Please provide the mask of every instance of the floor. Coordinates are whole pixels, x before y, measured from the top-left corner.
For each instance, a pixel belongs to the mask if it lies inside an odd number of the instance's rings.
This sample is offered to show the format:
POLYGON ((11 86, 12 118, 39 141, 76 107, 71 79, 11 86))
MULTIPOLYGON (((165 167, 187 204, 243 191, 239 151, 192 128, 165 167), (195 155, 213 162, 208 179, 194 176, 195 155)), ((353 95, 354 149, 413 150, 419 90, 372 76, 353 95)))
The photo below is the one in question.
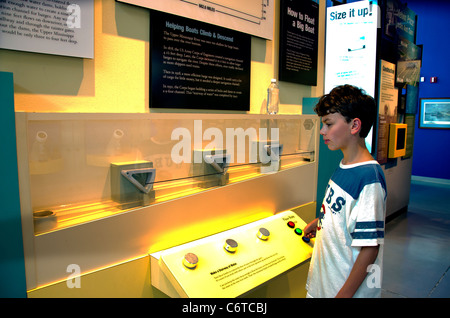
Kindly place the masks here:
POLYGON ((450 206, 446 199, 450 199, 450 186, 418 181, 413 181, 411 185, 410 200, 408 211, 395 218, 386 224, 385 233, 384 268, 382 286, 382 297, 387 298, 450 298, 450 206))

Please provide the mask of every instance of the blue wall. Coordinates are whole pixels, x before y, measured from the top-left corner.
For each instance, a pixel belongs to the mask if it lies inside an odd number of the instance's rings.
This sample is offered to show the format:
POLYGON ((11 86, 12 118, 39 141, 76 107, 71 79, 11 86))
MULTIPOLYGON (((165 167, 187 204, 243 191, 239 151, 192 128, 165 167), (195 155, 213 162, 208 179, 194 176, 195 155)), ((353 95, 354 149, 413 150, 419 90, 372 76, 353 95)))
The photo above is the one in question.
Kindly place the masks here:
MULTIPOLYGON (((450 59, 448 55, 450 51, 449 33, 450 27, 450 19, 448 18, 450 11, 450 1, 446 0, 407 0, 408 7, 418 15, 418 23, 416 44, 423 44, 423 55, 421 72, 421 76, 425 76, 425 82, 419 84, 419 98, 450 98, 450 59), (438 82, 433 84, 429 81, 432 76, 438 77, 438 82)), ((416 122, 413 155, 413 160, 412 175, 435 178, 450 179, 450 167, 449 163, 450 153, 450 130, 423 129, 418 127, 418 121, 419 117, 417 113, 416 122)))

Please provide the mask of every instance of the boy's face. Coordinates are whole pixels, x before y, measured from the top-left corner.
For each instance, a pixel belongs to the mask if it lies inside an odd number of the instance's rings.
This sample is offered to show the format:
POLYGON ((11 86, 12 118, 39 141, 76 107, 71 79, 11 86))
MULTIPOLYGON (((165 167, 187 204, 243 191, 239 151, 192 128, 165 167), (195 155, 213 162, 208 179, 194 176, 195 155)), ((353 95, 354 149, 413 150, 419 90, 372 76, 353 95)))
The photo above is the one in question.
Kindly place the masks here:
POLYGON ((349 124, 344 117, 339 113, 331 113, 322 117, 322 127, 320 133, 323 137, 325 143, 330 150, 334 150, 343 149, 348 145, 349 138, 351 137, 351 128, 353 123, 353 119, 349 124))

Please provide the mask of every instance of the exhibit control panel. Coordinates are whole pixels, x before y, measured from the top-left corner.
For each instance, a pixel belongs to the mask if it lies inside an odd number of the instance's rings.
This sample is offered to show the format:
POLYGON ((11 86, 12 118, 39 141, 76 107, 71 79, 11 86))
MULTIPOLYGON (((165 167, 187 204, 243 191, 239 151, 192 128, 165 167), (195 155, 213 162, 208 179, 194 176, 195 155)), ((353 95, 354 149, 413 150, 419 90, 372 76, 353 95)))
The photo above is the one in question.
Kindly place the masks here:
POLYGON ((297 214, 291 211, 285 211, 264 219, 250 223, 207 237, 165 250, 150 254, 151 270, 151 281, 152 285, 170 297, 195 298, 225 298, 238 297, 297 266, 309 260, 312 254, 313 241, 303 235, 303 229, 306 224, 297 214))

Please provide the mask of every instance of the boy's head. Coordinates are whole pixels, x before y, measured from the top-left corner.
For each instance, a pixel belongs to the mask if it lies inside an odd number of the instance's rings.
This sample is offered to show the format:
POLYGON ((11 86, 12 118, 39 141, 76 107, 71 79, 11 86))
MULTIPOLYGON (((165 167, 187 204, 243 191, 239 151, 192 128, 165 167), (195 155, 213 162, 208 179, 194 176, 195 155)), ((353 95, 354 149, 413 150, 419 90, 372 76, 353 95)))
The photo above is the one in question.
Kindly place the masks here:
POLYGON ((365 91, 354 86, 348 85, 343 85, 334 88, 330 93, 321 97, 317 105, 315 106, 314 111, 321 117, 325 116, 332 113, 340 113, 345 119, 349 123, 352 119, 359 118, 361 122, 360 138, 366 138, 377 117, 377 110, 375 102, 373 98, 365 93, 365 91))

